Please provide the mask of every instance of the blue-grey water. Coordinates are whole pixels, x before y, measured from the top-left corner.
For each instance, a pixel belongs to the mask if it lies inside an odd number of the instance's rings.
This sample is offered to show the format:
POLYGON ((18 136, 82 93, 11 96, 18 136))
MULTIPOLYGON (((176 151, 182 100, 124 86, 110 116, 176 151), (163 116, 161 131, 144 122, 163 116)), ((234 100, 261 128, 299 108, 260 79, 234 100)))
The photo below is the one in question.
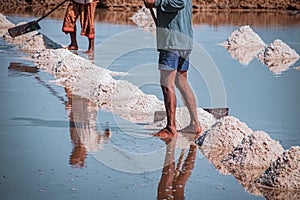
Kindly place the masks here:
MULTIPOLYGON (((87 153, 76 145, 70 112, 74 114, 75 109, 70 109, 70 99, 67 98, 65 89, 48 82, 54 78, 45 71, 24 72, 24 70, 11 70, 7 68, 13 63, 20 63, 28 67, 33 67, 32 63, 23 59, 24 53, 0 39, 0 90, 1 96, 0 113, 0 199, 156 199, 158 187, 162 176, 162 169, 141 173, 124 172, 97 160, 97 156, 87 153)), ((202 63, 195 63, 196 67, 192 66, 189 75, 189 80, 196 95, 198 107, 213 107, 212 101, 220 102, 218 106, 230 107, 230 115, 238 118, 254 130, 262 130, 266 132, 274 139, 279 141, 285 149, 299 144, 300 139, 298 118, 300 97, 299 91, 300 77, 300 71, 293 69, 300 65, 300 60, 280 74, 275 74, 266 66, 255 58, 248 65, 243 65, 237 60, 232 58, 228 51, 218 44, 226 40, 234 30, 245 24, 224 25, 212 26, 208 24, 194 24, 195 43, 203 47, 203 52, 212 59, 211 65, 219 74, 211 77, 213 81, 216 76, 216 84, 220 83, 220 76, 225 89, 226 99, 211 99, 212 92, 207 88, 212 87, 213 82, 206 82, 206 77, 201 77, 201 69, 202 63)), ((145 48, 126 52, 122 55, 113 60, 115 51, 111 51, 141 40, 130 38, 121 39, 124 32, 136 30, 136 26, 129 24, 120 24, 96 22, 96 49, 93 62, 100 66, 107 62, 112 61, 108 68, 116 71, 131 72, 127 77, 121 77, 137 85, 146 93, 153 94, 162 99, 161 92, 157 81, 159 75, 156 65, 158 53, 153 48, 145 48), (101 49, 101 44, 117 34, 121 35, 112 45, 112 49, 101 49)), ((199 195, 206 199, 264 199, 264 197, 251 194, 244 189, 232 175, 222 175, 197 151, 194 167, 185 187, 185 199, 199 199, 199 195)), ((111 125, 112 135, 110 141, 116 145, 133 152, 144 150, 139 144, 147 142, 147 149, 165 147, 164 143, 156 138, 139 138, 122 132, 127 128, 133 134, 142 130, 131 127, 121 127, 120 119, 111 113, 100 110, 92 114, 100 126, 101 135, 108 121, 111 125)), ((251 26, 267 45, 279 38, 300 53, 300 25, 290 25, 258 24, 251 26)), ((61 32, 62 20, 48 18, 40 22, 42 32, 55 41, 68 46, 69 38, 61 32)), ((87 39, 78 35, 79 49, 79 55, 89 58, 81 53, 87 48, 87 39)), ((15 23, 22 21, 29 21, 35 18, 12 15, 7 18, 15 23)), ((73 101, 77 101, 83 105, 92 106, 83 99, 73 97, 73 101)), ((154 37, 152 33, 145 31, 145 40, 151 41, 154 37)), ((129 166, 132 161, 128 158, 129 166)))

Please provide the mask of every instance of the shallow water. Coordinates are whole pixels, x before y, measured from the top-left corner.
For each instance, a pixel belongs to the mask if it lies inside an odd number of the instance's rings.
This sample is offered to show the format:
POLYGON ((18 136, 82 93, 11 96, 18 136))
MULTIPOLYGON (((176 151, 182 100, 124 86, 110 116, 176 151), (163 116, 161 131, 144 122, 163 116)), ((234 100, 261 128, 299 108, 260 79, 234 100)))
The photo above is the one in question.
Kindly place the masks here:
MULTIPOLYGON (((33 64, 21 58, 26 55, 0 39, 0 83, 1 102, 0 145, 1 164, 0 169, 0 199, 20 199, 26 196, 32 199, 144 199, 156 199, 166 174, 162 174, 163 160, 172 158, 165 157, 165 143, 157 138, 149 137, 149 131, 142 129, 142 125, 130 123, 110 113, 99 110, 88 100, 75 96, 70 96, 67 90, 48 82, 53 77, 44 71, 24 72, 24 68, 7 69, 13 63, 20 63, 31 68, 33 64), (79 141, 93 141, 81 139, 86 134, 92 138, 100 133, 101 137, 98 141, 83 144, 79 141), (111 129, 111 138, 105 138, 104 133, 107 126, 111 129), (132 155, 153 156, 156 160, 139 158, 132 155)), ((247 66, 232 58, 226 49, 218 44, 224 41, 238 27, 245 24, 236 22, 232 24, 228 23, 214 25, 205 23, 194 25, 196 43, 201 45, 211 58, 224 83, 226 98, 222 106, 230 107, 230 114, 245 122, 254 130, 264 130, 274 139, 279 140, 285 149, 298 144, 300 140, 298 119, 300 96, 299 92, 300 72, 292 68, 300 65, 300 60, 281 74, 275 75, 264 65, 255 58, 247 66)), ((139 86, 144 92, 157 95, 161 99, 161 92, 158 84, 157 53, 153 48, 131 49, 115 59, 117 48, 126 47, 139 41, 135 36, 122 39, 125 30, 137 34, 135 25, 98 22, 96 26, 96 50, 94 58, 89 58, 82 53, 87 46, 86 38, 78 37, 80 50, 78 54, 94 61, 98 65, 103 66, 111 62, 107 67, 112 70, 130 72, 129 76, 117 78, 126 79, 139 86), (121 35, 110 43, 111 49, 101 49, 101 43, 116 34, 121 35)), ((264 199, 264 197, 250 194, 241 186, 233 176, 221 175, 207 160, 200 151, 196 150, 194 166, 187 164, 193 172, 186 180, 184 194, 187 199, 197 199, 200 195, 208 199, 264 199)), ((293 24, 255 24, 251 27, 267 44, 278 38, 285 42, 300 54, 300 26, 293 24)), ((205 82, 206 78, 201 76, 201 63, 191 68, 189 79, 197 97, 198 107, 212 107, 212 95, 209 90, 211 82, 205 82)), ((70 38, 60 32, 62 20, 46 19, 41 22, 42 32, 56 42, 67 45, 70 38)), ((173 156, 178 161, 183 145, 186 149, 185 159, 190 146, 185 144, 178 144, 173 156)), ((7 18, 14 22, 34 20, 34 18, 11 16, 7 18)), ((152 33, 144 32, 145 39, 152 47, 154 39, 152 33)), ((187 134, 180 141, 192 140, 187 134)))

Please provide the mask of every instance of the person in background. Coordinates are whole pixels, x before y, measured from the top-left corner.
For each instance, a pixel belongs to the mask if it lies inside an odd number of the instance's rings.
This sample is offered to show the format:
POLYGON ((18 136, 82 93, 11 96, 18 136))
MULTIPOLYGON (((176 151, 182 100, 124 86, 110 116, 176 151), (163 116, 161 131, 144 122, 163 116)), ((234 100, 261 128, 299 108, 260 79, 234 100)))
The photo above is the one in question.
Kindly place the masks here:
POLYGON ((159 52, 160 85, 162 89, 167 117, 167 126, 154 135, 164 135, 177 134, 176 123, 176 100, 175 85, 179 90, 190 115, 190 124, 179 132, 187 132, 196 134, 200 134, 202 131, 198 118, 196 106, 196 102, 194 94, 187 80, 187 72, 189 68, 189 56, 193 46, 192 12, 192 0, 144 0, 146 7, 151 9, 156 6, 157 14, 157 48, 159 52))
POLYGON ((84 52, 88 54, 93 53, 94 49, 94 41, 95 35, 94 20, 95 12, 98 1, 99 0, 71 0, 68 5, 64 19, 62 30, 64 32, 67 34, 69 33, 71 42, 67 49, 72 50, 78 50, 78 46, 76 36, 76 22, 79 16, 80 17, 81 31, 81 35, 87 37, 89 42, 89 46, 87 51, 84 52))

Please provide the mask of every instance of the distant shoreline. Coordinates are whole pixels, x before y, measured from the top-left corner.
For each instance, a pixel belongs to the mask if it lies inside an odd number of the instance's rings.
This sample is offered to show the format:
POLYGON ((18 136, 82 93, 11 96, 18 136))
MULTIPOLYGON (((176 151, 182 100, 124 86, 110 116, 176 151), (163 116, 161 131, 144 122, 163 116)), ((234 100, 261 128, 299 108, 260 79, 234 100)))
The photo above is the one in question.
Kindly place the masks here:
MULTIPOLYGON (((193 6, 194 10, 205 11, 230 10, 283 10, 300 11, 300 2, 292 0, 275 0, 277 1, 271 0, 262 1, 256 0, 238 0, 240 1, 220 0, 215 1, 207 0, 203 0, 201 1, 193 0, 193 6)), ((111 10, 136 10, 142 7, 144 4, 142 0, 99 0, 98 7, 105 8, 111 10)), ((21 6, 32 7, 49 7, 47 8, 53 7, 63 1, 61 0, 54 0, 50 1, 40 0, 41 1, 33 0, 21 0, 17 1, 13 0, 0 0, 0 4, 5 7, 16 8, 21 6)), ((67 3, 64 4, 67 5, 67 3)))
MULTIPOLYGON (((212 26, 226 25, 237 26, 243 24, 247 24, 253 26, 261 26, 259 27, 269 26, 270 24, 280 26, 300 26, 300 21, 299 19, 300 15, 300 11, 280 10, 282 11, 268 10, 245 10, 238 9, 232 10, 228 10, 222 9, 224 10, 207 11, 203 11, 195 10, 193 13, 193 24, 208 24, 212 26)), ((120 24, 137 25, 130 18, 138 11, 134 10, 124 10, 122 11, 105 9, 101 8, 97 8, 95 18, 95 22, 106 23, 120 24)), ((7 16, 33 17, 36 18, 43 16, 45 13, 49 12, 51 8, 43 7, 32 7, 20 6, 14 9, 2 6, 0 6, 0 12, 7 16)), ((51 14, 48 18, 62 20, 64 16, 66 8, 60 8, 51 14)))

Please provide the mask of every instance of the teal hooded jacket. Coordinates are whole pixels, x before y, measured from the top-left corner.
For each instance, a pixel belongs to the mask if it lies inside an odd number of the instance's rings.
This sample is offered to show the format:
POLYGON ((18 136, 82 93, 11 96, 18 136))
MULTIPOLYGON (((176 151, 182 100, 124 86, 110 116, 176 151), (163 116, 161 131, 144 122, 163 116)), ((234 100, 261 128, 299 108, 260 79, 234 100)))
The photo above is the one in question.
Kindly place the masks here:
POLYGON ((192 0, 156 0, 155 4, 157 11, 157 46, 158 50, 162 49, 167 50, 191 50, 193 46, 193 40, 192 17, 192 0))

